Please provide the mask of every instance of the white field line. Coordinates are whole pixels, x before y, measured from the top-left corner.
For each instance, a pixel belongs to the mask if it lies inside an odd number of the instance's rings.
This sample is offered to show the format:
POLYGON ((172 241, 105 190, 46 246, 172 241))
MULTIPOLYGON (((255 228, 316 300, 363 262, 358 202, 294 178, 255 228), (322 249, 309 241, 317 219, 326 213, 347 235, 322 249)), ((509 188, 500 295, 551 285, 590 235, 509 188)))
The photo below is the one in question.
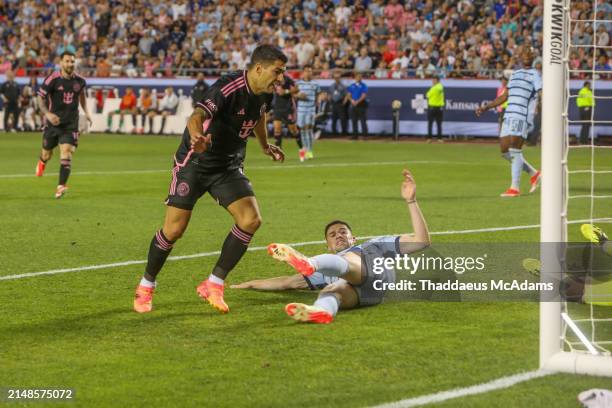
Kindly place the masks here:
MULTIPOLYGON (((13 280, 46 275, 52 275, 65 273, 104 269, 134 265, 145 264, 147 260, 132 260, 122 262, 78 267, 20 274, 12 275, 0 276, 0 281, 5 280, 13 280)), ((539 228, 539 224, 530 225, 501 227, 447 231, 430 232, 430 235, 453 235, 505 231, 539 228)), ((213 251, 211 252, 206 252, 180 256, 171 256, 166 260, 173 261, 197 258, 219 255, 221 251, 213 251)), ((612 218, 590 219, 571 221, 567 223, 575 224, 594 221, 599 222, 612 222, 612 218)), ((321 239, 320 241, 309 241, 287 244, 295 247, 326 243, 321 239)), ((261 246, 259 247, 250 247, 247 251, 257 251, 266 250, 268 247, 261 246)), ((381 235, 366 236, 358 237, 359 240, 375 238, 381 235)), ((389 234, 393 236, 399 234, 389 234)))
MULTIPOLYGON (((277 170, 303 168, 327 168, 350 167, 387 166, 388 165, 404 165, 409 166, 413 164, 439 164, 462 165, 498 165, 498 163, 468 162, 454 161, 416 161, 407 160, 403 161, 389 161, 367 162, 343 163, 304 164, 282 164, 258 166, 247 166, 245 171, 256 170, 277 170)), ((72 172, 70 176, 109 175, 147 174, 162 173, 171 173, 171 167, 167 169, 159 170, 127 170, 105 171, 80 171, 72 172)), ((34 172, 30 173, 14 174, 0 174, 0 179, 23 178, 34 178, 34 172)), ((57 176, 58 172, 48 172, 44 176, 57 176)), ((500 162, 499 165, 505 164, 500 162)))
POLYGON ((517 384, 546 376, 554 373, 550 371, 540 370, 536 370, 509 376, 503 377, 484 383, 468 387, 449 390, 398 401, 379 405, 373 408, 402 408, 417 407, 429 404, 436 403, 467 396, 485 393, 497 390, 508 388, 517 384))

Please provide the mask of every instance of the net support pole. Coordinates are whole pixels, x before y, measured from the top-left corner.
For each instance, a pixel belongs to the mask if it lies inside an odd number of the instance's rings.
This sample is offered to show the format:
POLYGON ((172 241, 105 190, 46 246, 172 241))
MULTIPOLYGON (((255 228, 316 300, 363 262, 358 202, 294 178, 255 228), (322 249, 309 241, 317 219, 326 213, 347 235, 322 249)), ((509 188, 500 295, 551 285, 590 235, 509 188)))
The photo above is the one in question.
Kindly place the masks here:
MULTIPOLYGON (((541 228, 540 232, 542 268, 541 277, 543 282, 558 282, 559 274, 561 270, 561 246, 556 244, 563 242, 565 233, 564 192, 565 127, 564 106, 566 98, 565 57, 565 49, 567 42, 567 0, 544 0, 544 7, 542 123, 541 167, 542 171, 541 200, 541 228)), ((539 348, 541 368, 545 368, 549 360, 557 353, 561 351, 561 302, 541 301, 540 306, 540 341, 539 348)))

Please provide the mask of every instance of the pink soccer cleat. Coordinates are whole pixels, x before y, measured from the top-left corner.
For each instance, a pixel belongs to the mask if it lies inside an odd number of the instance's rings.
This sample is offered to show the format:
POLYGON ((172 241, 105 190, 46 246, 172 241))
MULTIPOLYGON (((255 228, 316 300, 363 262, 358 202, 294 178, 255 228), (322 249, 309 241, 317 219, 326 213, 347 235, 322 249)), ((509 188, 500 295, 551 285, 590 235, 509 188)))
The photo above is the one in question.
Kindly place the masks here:
POLYGON ((531 186, 529 192, 530 193, 531 193, 535 192, 539 185, 541 180, 541 173, 542 172, 538 171, 530 178, 530 182, 531 186))
POLYGON ((228 305, 224 302, 224 285, 215 284, 206 279, 196 289, 199 296, 204 299, 212 306, 220 312, 223 313, 228 313, 229 309, 228 305))
POLYGON ((334 318, 329 312, 321 308, 300 303, 290 303, 285 306, 285 310, 288 316, 297 321, 302 322, 306 322, 322 324, 328 324, 332 322, 334 318))
POLYGON ((55 196, 56 199, 60 199, 61 198, 65 195, 68 190, 68 187, 65 185, 58 185, 56 189, 55 196))
POLYGON ((135 295, 134 302, 133 306, 135 311, 139 313, 144 313, 151 312, 152 308, 152 299, 154 291, 154 288, 140 285, 137 286, 135 295))
POLYGON ((516 189, 510 188, 508 188, 505 192, 500 195, 502 197, 516 197, 520 196, 520 191, 516 189))
POLYGON ((296 271, 305 276, 309 276, 314 273, 315 269, 306 256, 287 245, 274 243, 269 245, 268 246, 268 253, 275 259, 290 264, 296 271))

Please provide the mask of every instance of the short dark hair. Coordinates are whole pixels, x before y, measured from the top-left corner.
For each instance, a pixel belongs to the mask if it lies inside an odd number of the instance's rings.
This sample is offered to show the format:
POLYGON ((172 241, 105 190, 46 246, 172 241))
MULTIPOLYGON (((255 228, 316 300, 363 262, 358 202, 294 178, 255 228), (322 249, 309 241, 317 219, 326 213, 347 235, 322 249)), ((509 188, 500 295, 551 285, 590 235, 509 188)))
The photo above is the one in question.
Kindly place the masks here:
POLYGON ((69 50, 64 50, 61 55, 61 59, 65 58, 63 57, 67 55, 74 57, 76 56, 75 53, 69 50))
POLYGON ((324 233, 326 238, 327 234, 327 233, 330 227, 334 226, 332 225, 340 224, 345 226, 348 230, 352 232, 352 229, 348 223, 344 221, 340 220, 333 220, 325 226, 325 230, 324 233))
POLYGON ((307 64, 303 66, 303 70, 309 69, 313 69, 313 66, 311 64, 307 64))
POLYGON ((258 46, 253 52, 251 56, 251 60, 248 68, 252 68, 255 64, 259 63, 268 65, 273 63, 278 60, 282 61, 283 63, 287 63, 288 59, 286 55, 278 48, 274 46, 266 44, 258 46))

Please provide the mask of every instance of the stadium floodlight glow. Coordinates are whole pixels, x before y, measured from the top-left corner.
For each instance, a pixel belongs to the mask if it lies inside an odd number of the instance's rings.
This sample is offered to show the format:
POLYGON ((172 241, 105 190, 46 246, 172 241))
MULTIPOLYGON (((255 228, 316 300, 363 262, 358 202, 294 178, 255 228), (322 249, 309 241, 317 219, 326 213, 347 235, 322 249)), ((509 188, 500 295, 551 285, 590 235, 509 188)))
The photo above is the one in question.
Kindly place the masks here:
MULTIPOLYGON (((565 245, 567 241, 569 182, 570 173, 568 169, 569 134, 568 108, 570 99, 568 58, 570 47, 570 0, 544 0, 543 69, 542 120, 542 175, 540 216, 541 220, 540 240, 541 244, 541 281, 559 284, 558 273, 563 270, 565 245)), ((595 337, 595 323, 603 320, 612 325, 612 319, 595 319, 592 306, 588 321, 592 328, 589 338, 580 331, 568 312, 566 303, 541 301, 540 306, 540 368, 555 371, 582 374, 612 376, 612 355, 604 346, 612 342, 604 341, 598 342, 595 337), (587 350, 581 350, 567 339, 568 327, 580 333, 583 338, 574 331, 587 350)), ((594 219, 594 152, 596 147, 591 136, 591 191, 586 199, 590 199, 590 219, 594 219)), ((595 61, 593 59, 591 70, 594 96, 596 91, 595 61)), ((596 26, 597 0, 592 0, 593 11, 591 25, 596 26)), ((593 36, 593 56, 598 47, 593 36)), ((591 132, 595 132, 595 126, 591 126, 591 132)), ((607 21, 597 20, 599 24, 607 21)))

